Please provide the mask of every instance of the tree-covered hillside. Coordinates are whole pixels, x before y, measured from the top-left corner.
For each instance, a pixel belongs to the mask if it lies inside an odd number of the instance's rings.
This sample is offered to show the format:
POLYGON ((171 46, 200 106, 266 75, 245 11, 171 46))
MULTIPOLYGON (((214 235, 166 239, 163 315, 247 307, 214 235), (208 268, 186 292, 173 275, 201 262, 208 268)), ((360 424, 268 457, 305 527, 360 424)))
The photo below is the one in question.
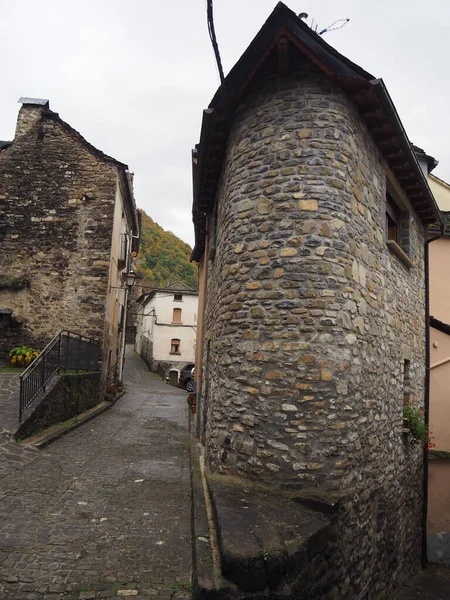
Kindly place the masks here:
POLYGON ((160 287, 171 281, 178 280, 186 284, 193 289, 197 289, 197 268, 189 260, 192 251, 191 247, 169 231, 166 231, 149 217, 143 210, 142 217, 140 247, 136 264, 137 272, 144 277, 143 286, 160 287))

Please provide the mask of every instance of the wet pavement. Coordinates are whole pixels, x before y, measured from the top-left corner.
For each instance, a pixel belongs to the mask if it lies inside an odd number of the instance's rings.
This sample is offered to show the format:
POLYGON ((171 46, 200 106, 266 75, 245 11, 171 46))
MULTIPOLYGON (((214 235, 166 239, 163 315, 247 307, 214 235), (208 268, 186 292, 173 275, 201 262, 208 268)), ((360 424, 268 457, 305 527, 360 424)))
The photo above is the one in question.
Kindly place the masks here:
POLYGON ((13 433, 17 428, 18 424, 19 398, 20 374, 21 372, 14 373, 8 372, 0 372, 0 431, 5 430, 13 433))
POLYGON ((16 444, 12 437, 18 426, 19 390, 19 381, 20 373, 0 372, 0 478, 8 474, 11 474, 21 467, 33 461, 39 455, 39 451, 33 448, 27 448, 16 444))
POLYGON ((120 598, 151 599, 188 598, 191 573, 190 481, 188 417, 185 392, 168 386, 151 373, 134 351, 128 351, 125 370, 126 394, 109 410, 40 451, 33 451, 32 462, 20 463, 7 474, 0 473, 0 600, 90 600, 96 598, 120 598))

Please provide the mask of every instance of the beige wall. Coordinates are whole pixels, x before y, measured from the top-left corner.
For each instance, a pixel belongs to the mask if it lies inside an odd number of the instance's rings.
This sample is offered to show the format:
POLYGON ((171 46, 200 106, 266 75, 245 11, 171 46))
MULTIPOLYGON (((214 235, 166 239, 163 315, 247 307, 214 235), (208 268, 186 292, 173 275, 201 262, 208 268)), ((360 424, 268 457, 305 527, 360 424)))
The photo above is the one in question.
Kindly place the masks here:
POLYGON ((180 301, 174 301, 175 289, 172 293, 164 291, 158 293, 139 310, 139 316, 137 332, 137 351, 140 352, 142 343, 141 336, 146 335, 153 344, 153 360, 164 362, 194 362, 197 325, 198 295, 181 293, 184 300, 180 301), (171 342, 174 338, 180 339, 180 355, 170 354, 171 342), (181 325, 172 324, 173 308, 181 309, 181 325))
POLYGON ((428 490, 427 540, 428 561, 431 563, 446 564, 450 564, 450 459, 433 459, 429 461, 428 490))
POLYGON ((450 452, 450 336, 432 327, 430 329, 430 364, 431 368, 430 381, 430 430, 434 439, 433 440, 437 450, 450 452))
POLYGON ((428 182, 431 190, 439 207, 443 211, 450 211, 450 184, 447 183, 432 175, 428 176, 428 182))
MULTIPOLYGON (((430 429, 433 433, 435 446, 439 450, 450 451, 450 336, 430 327, 430 363, 431 367, 430 380, 430 429)), ((448 275, 449 271, 450 251, 450 237, 446 236, 431 243, 429 247, 430 257, 430 315, 446 324, 450 324, 450 279, 448 275)), ((431 175, 428 179, 429 184, 440 209, 444 211, 450 211, 450 185, 431 175)))
POLYGON ((122 307, 126 309, 128 292, 126 288, 126 283, 123 278, 130 265, 130 254, 127 258, 127 262, 123 268, 119 268, 119 261, 121 250, 121 234, 127 233, 129 237, 129 254, 131 250, 132 225, 127 218, 124 201, 118 177, 117 181, 111 247, 111 256, 109 270, 109 283, 106 304, 105 331, 105 345, 104 358, 105 364, 109 364, 109 375, 115 374, 120 382, 122 378, 123 360, 125 345, 125 334, 126 322, 123 323, 123 327, 119 332, 119 326, 122 307))
POLYGON ((429 245, 430 261, 430 315, 443 322, 449 324, 450 322, 450 280, 449 276, 450 246, 450 237, 444 237, 433 242, 429 245))

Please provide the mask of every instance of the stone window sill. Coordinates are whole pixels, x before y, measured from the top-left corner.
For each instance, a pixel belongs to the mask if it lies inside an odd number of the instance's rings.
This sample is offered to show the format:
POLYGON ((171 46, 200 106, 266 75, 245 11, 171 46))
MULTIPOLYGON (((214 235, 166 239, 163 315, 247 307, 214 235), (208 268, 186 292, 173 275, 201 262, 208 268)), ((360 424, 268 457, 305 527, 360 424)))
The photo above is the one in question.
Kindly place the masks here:
POLYGON ((408 256, 397 243, 393 240, 387 240, 386 242, 387 246, 392 253, 409 269, 414 268, 414 264, 408 256))

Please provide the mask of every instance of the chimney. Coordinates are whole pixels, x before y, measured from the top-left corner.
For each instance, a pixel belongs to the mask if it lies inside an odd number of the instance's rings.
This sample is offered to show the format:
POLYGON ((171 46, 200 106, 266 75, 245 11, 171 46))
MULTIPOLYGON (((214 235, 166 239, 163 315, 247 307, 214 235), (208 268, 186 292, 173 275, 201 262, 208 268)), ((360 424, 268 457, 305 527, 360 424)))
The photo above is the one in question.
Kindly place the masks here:
POLYGON ((31 98, 21 97, 18 102, 22 103, 22 106, 19 112, 16 126, 15 139, 28 132, 39 119, 41 116, 44 110, 49 109, 49 100, 45 99, 31 98))

